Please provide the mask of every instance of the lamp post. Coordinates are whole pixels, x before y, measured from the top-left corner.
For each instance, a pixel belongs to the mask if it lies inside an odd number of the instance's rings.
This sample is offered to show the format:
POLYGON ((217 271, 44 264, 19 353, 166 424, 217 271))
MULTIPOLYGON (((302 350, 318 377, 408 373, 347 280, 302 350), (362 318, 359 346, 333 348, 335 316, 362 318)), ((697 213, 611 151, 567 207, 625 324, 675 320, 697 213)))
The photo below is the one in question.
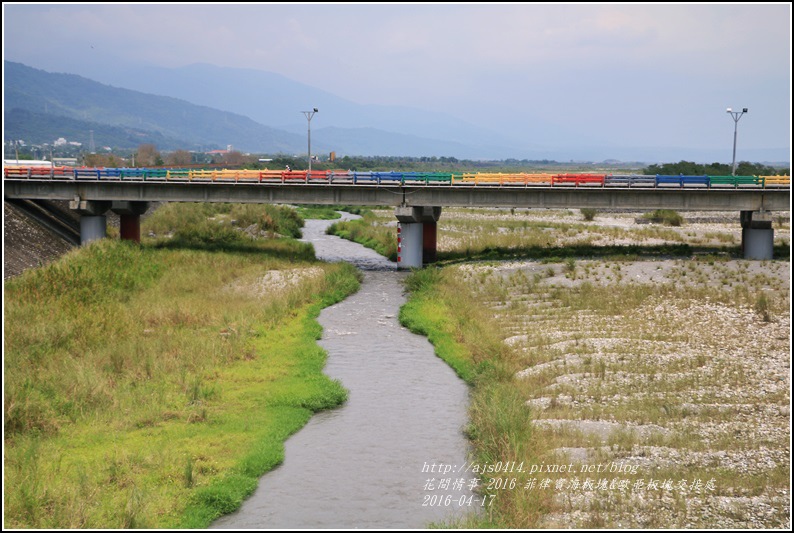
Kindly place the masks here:
POLYGON ((736 147, 738 126, 738 122, 742 116, 744 114, 748 112, 748 108, 743 108, 741 112, 737 111, 733 111, 731 107, 727 108, 727 113, 731 114, 732 117, 735 123, 733 150, 732 176, 735 176, 736 168, 736 147))
POLYGON ((318 110, 317 108, 313 108, 313 111, 303 111, 303 112, 307 119, 308 123, 308 168, 309 174, 311 171, 311 131, 310 126, 311 120, 313 116, 318 110))

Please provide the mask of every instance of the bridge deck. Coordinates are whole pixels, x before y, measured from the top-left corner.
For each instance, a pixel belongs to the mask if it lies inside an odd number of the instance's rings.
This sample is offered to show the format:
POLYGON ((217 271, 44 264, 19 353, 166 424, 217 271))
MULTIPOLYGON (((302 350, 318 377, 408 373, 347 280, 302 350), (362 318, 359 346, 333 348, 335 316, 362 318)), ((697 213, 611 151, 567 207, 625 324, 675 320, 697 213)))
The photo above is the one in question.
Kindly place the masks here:
POLYGON ((4 197, 11 199, 87 200, 102 201, 143 201, 212 202, 335 205, 477 207, 633 209, 644 210, 664 209, 710 211, 790 211, 790 191, 789 187, 763 188, 682 186, 672 187, 628 187, 596 185, 539 185, 492 183, 488 185, 464 183, 428 183, 421 185, 363 183, 303 182, 274 183, 238 181, 135 181, 108 178, 83 180, 24 177, 6 177, 4 181, 4 197))

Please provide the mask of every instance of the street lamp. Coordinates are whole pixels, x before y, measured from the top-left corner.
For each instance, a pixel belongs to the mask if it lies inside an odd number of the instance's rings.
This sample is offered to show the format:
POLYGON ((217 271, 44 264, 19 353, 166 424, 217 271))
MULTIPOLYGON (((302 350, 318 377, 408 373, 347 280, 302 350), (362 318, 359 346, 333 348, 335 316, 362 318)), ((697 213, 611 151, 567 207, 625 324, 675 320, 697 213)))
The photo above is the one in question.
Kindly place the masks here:
POLYGON ((311 171, 311 131, 310 126, 311 120, 314 114, 318 112, 318 108, 314 107, 312 111, 303 111, 303 112, 307 119, 308 123, 308 168, 309 174, 311 171))
POLYGON ((737 111, 733 111, 729 106, 727 109, 727 113, 731 114, 735 122, 734 140, 733 147, 732 176, 735 176, 736 168, 736 146, 737 138, 738 122, 743 114, 748 113, 748 108, 743 108, 741 112, 737 111))

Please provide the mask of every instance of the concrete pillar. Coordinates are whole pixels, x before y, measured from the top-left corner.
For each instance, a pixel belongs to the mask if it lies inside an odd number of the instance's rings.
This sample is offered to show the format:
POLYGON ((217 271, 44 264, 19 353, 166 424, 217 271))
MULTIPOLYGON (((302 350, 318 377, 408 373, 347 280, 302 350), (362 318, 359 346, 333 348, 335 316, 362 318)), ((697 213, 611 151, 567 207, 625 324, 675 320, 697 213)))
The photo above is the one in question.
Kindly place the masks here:
POLYGON ((103 201, 92 201, 82 200, 78 197, 70 202, 70 208, 76 211, 81 215, 80 219, 81 235, 81 245, 84 245, 92 241, 106 237, 107 233, 107 222, 104 213, 111 207, 111 202, 103 201))
POLYGON ((773 260, 773 254, 774 230, 770 228, 768 229, 742 229, 742 248, 744 259, 767 260, 773 260))
POLYGON ((105 238, 107 234, 106 232, 107 224, 105 215, 99 215, 95 216, 87 215, 81 215, 80 220, 80 231, 81 245, 85 245, 94 240, 105 238))
POLYGON ((140 243, 140 215, 146 212, 149 206, 149 202, 139 201, 113 201, 111 210, 120 216, 120 238, 123 240, 131 240, 140 243))
POLYGON ((435 263, 437 260, 437 221, 431 221, 429 222, 423 222, 422 255, 422 260, 423 264, 435 263))
POLYGON ((122 215, 120 217, 120 240, 129 240, 140 243, 140 215, 122 215))
POLYGON ((423 224, 423 264, 429 264, 437 261, 437 223, 441 214, 441 207, 420 207, 420 219, 423 224))
POLYGON ((436 261, 437 221, 441 213, 441 207, 411 206, 401 206, 396 208, 395 214, 399 222, 398 227, 398 268, 420 268, 425 264, 436 261))
POLYGON ((423 248, 422 244, 423 232, 423 223, 398 222, 398 269, 422 268, 423 248))
POLYGON ((742 211, 740 214, 740 220, 742 228, 742 254, 745 259, 768 260, 773 260, 774 231, 772 228, 772 222, 771 213, 767 211, 742 211))

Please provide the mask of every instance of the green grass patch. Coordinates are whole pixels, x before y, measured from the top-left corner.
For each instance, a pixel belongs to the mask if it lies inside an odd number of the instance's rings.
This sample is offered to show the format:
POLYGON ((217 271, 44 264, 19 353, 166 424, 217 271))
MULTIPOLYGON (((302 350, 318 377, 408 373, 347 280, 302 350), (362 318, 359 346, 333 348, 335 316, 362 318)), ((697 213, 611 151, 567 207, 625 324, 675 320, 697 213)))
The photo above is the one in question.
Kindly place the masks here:
POLYGON ((338 222, 332 225, 327 229, 326 233, 356 242, 377 252, 392 261, 397 261, 397 237, 396 228, 377 225, 375 216, 371 212, 365 214, 361 219, 338 222))
POLYGON ((210 232, 209 227, 224 226, 230 231, 255 226, 256 230, 300 239, 304 221, 296 210, 290 207, 267 204, 196 203, 169 203, 158 207, 150 216, 144 219, 141 225, 143 234, 153 233, 159 236, 173 234, 178 231, 192 233, 200 231, 205 238, 210 232))
MULTIPOLYGON (((533 438, 534 430, 520 390, 512 384, 519 362, 501 341, 481 306, 476 304, 463 284, 446 270, 424 269, 412 273, 406 283, 411 292, 409 300, 400 310, 400 322, 414 332, 426 335, 435 348, 436 354, 448 363, 472 388, 467 433, 474 451, 475 462, 481 465, 509 462, 524 463, 528 472, 509 474, 517 480, 518 490, 481 491, 493 503, 486 512, 452 525, 456 527, 503 528, 537 528, 540 519, 552 506, 548 493, 523 491, 523 486, 529 480, 528 466, 537 463, 544 444, 533 438)), ((483 474, 482 480, 486 487, 492 476, 483 474)))
POLYGON ((331 207, 319 206, 299 206, 297 209, 298 214, 304 219, 327 220, 333 220, 341 218, 341 214, 331 207))
POLYGON ((339 405, 347 397, 342 385, 322 374, 326 353, 315 343, 322 331, 315 319, 321 308, 357 290, 359 275, 351 265, 310 262, 311 246, 283 239, 227 243, 223 254, 201 242, 169 246, 101 240, 72 252, 46 267, 32 270, 5 283, 4 394, 5 419, 4 526, 12 528, 150 528, 207 527, 213 519, 232 510, 255 488, 259 476, 283 460, 283 441, 307 422, 313 412, 339 405), (294 273, 294 283, 271 281, 273 272, 294 273))
POLYGON ((363 215, 371 213, 371 208, 361 206, 339 205, 324 206, 318 205, 300 204, 296 206, 298 214, 304 219, 332 220, 339 219, 341 216, 339 212, 342 211, 356 215, 363 215))

